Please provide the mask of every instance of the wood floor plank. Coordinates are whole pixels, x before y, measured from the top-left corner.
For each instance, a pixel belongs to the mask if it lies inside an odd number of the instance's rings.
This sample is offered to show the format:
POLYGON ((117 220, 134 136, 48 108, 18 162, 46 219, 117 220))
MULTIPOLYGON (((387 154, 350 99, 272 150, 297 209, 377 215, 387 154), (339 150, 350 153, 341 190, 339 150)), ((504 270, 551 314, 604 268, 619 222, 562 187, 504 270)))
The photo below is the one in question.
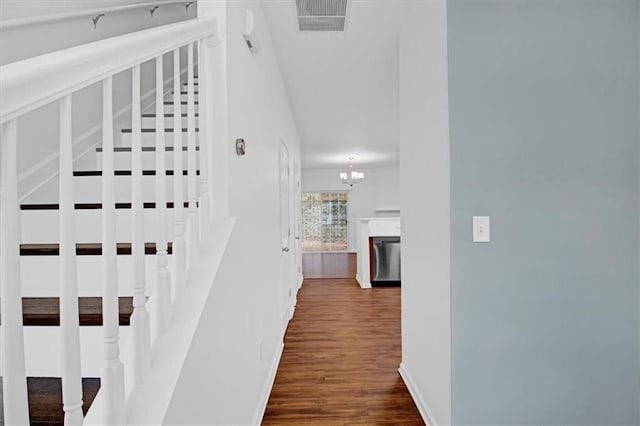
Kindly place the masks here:
POLYGON ((262 425, 425 425, 397 370, 401 359, 400 320, 400 288, 378 288, 364 290, 352 279, 306 279, 298 295, 296 311, 285 336, 285 346, 262 425))
POLYGON ((302 268, 304 277, 312 279, 319 278, 355 278, 356 274, 356 260, 357 254, 349 252, 305 252, 302 256, 303 263, 302 268))

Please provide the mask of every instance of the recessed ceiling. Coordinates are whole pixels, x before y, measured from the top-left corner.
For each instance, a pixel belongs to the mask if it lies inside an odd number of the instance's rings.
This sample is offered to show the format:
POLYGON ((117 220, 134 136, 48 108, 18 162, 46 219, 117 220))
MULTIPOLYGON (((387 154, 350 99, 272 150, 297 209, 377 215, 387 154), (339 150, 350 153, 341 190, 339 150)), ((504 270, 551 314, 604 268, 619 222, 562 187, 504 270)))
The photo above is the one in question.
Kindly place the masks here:
MULTIPOLYGON (((302 166, 306 168, 320 168, 343 167, 351 156, 359 167, 374 167, 398 164, 398 34, 409 0, 349 0, 347 8, 348 21, 344 32, 303 32, 299 30, 298 16, 300 0, 263 0, 263 8, 302 139, 302 166)), ((326 7, 335 7, 341 0, 328 0, 326 7)), ((327 0, 308 0, 312 3, 326 2, 327 0)))

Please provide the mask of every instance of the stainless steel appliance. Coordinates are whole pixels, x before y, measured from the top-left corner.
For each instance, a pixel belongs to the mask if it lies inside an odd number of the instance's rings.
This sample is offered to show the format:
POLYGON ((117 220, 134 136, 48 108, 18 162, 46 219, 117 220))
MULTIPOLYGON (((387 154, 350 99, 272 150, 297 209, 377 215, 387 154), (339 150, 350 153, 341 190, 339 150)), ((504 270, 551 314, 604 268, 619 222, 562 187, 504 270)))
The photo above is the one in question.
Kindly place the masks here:
POLYGON ((395 237, 372 237, 372 244, 373 248, 372 255, 372 272, 371 283, 373 286, 378 285, 399 285, 401 281, 401 273, 400 269, 401 255, 400 236, 395 237))

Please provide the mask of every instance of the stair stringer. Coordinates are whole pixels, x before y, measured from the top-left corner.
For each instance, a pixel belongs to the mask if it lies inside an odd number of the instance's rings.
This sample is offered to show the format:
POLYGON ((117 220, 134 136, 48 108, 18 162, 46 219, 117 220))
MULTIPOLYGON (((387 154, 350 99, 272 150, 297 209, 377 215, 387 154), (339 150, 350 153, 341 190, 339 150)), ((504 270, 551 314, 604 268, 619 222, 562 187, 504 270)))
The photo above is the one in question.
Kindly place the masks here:
MULTIPOLYGON (((129 351, 128 342, 124 342, 122 350, 125 367, 125 383, 127 399, 127 424, 162 424, 201 318, 203 312, 208 300, 212 296, 211 291, 234 228, 235 218, 229 218, 212 224, 211 233, 203 237, 199 259, 189 272, 188 284, 178 295, 173 305, 171 322, 167 332, 152 343, 152 366, 145 383, 133 388, 127 366, 133 364, 126 358, 129 351)), ((97 425, 104 424, 104 395, 99 391, 85 419, 84 425, 97 425)))

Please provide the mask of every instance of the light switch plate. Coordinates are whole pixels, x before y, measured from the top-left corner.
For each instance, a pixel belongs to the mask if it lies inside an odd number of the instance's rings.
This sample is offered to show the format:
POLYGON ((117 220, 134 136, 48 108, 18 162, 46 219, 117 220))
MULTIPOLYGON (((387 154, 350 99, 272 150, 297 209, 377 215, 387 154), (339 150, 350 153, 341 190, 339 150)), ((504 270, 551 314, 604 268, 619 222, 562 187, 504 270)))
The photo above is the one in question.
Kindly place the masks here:
POLYGON ((473 242, 490 242, 490 216, 473 216, 473 242))

